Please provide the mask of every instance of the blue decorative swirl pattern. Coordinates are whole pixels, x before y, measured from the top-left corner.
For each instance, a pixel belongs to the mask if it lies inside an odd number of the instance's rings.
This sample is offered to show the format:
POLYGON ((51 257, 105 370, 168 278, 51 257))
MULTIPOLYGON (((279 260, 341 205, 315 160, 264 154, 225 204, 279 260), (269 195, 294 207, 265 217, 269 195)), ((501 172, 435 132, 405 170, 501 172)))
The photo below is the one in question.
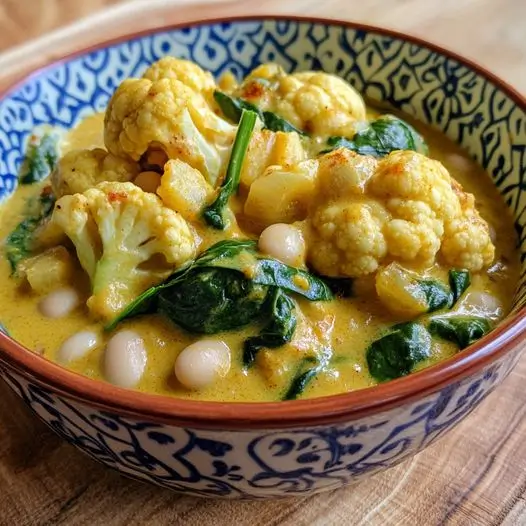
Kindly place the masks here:
MULTIPOLYGON (((148 65, 165 54, 191 59, 218 75, 230 69, 240 78, 261 62, 276 61, 288 69, 322 69, 340 75, 371 99, 386 101, 425 122, 435 125, 463 147, 486 168, 514 213, 524 262, 526 258, 526 198, 524 194, 526 175, 526 116, 505 93, 474 71, 452 59, 424 47, 383 34, 318 23, 267 20, 205 25, 186 29, 163 31, 104 48, 51 68, 26 81, 0 101, 0 201, 14 190, 24 148, 33 129, 45 124, 70 128, 87 115, 104 109, 115 87, 126 77, 140 75, 148 65)), ((510 354, 474 376, 416 402, 362 420, 326 427, 274 431, 226 432, 187 429, 139 421, 111 414, 68 400, 14 372, 2 373, 7 382, 53 430, 94 458, 130 476, 196 495, 253 498, 303 494, 333 488, 386 468, 419 451, 469 414, 508 374, 518 357, 510 354)), ((523 272, 516 308, 526 300, 523 272)))
POLYGON ((463 419, 504 379, 514 366, 519 355, 510 355, 467 380, 451 385, 414 403, 363 419, 338 425, 288 430, 220 431, 190 429, 134 420, 71 401, 27 380, 17 373, 4 371, 3 378, 37 415, 62 437, 105 465, 115 468, 128 476, 198 496, 241 498, 267 498, 300 495, 336 488, 349 482, 358 480, 394 465, 424 448, 463 419))

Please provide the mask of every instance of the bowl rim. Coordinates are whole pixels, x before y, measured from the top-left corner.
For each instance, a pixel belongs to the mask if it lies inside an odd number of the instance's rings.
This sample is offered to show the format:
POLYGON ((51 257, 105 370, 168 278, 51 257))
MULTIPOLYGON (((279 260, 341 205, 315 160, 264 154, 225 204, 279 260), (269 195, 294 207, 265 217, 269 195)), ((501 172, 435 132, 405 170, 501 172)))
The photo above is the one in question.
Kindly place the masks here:
MULTIPOLYGON (((6 373, 10 369, 30 380, 34 380, 66 398, 91 407, 134 418, 140 418, 157 423, 211 429, 234 430, 273 429, 333 424, 350 421, 401 406, 435 392, 450 384, 464 380, 520 346, 526 330, 526 306, 509 316, 492 332, 454 357, 410 375, 382 384, 345 393, 304 400, 269 402, 220 402, 188 400, 125 389, 75 373, 29 350, 8 336, 0 332, 0 360, 6 373)), ((497 87, 526 112, 526 99, 519 92, 482 66, 456 53, 418 37, 378 26, 336 19, 308 16, 268 14, 203 18, 126 34, 67 54, 27 73, 0 91, 1 101, 19 86, 47 71, 72 59, 103 48, 146 36, 178 29, 229 22, 274 21, 288 21, 337 26, 391 37, 411 43, 447 57, 470 69, 497 87)))

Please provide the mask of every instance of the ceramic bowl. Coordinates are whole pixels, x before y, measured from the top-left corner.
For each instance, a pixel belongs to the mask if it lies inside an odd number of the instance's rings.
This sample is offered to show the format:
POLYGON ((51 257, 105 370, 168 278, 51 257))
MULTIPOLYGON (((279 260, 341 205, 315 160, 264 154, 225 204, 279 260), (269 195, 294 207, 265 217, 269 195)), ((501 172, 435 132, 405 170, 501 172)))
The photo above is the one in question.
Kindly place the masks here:
MULTIPOLYGON (((198 496, 262 498, 302 495, 340 487, 385 469, 417 453, 464 419, 510 372, 519 358, 526 326, 524 303, 526 292, 523 270, 513 312, 492 334, 450 360, 410 376, 369 389, 319 399, 276 403, 246 404, 192 402, 128 391, 76 375, 30 352, 6 336, 0 335, 1 376, 43 421, 64 438, 95 459, 132 477, 198 496)), ((448 137, 461 144, 487 171, 515 214, 523 262, 526 256, 525 214, 526 154, 526 102, 517 93, 480 67, 429 43, 381 29, 336 21, 270 18, 220 20, 166 28, 106 43, 51 65, 11 88, 0 100, 0 197, 7 197, 16 187, 17 172, 28 137, 35 126, 47 123, 69 128, 91 112, 103 110, 117 84, 127 77, 140 75, 150 63, 167 54, 187 58, 218 75, 229 69, 240 77, 261 62, 278 61, 288 70, 321 69, 341 75, 369 98, 388 103, 442 130, 448 137)))

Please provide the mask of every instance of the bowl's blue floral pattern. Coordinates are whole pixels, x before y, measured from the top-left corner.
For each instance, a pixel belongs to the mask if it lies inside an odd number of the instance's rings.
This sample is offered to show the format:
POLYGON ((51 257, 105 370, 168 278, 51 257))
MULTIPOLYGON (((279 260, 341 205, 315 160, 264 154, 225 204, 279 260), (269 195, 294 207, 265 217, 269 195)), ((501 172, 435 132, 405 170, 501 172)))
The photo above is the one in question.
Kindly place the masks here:
MULTIPOLYGON (((184 29, 165 30, 94 51, 43 71, 27 80, 0 101, 0 200, 13 192, 24 147, 34 127, 48 124, 70 128, 91 112, 103 110, 116 86, 126 77, 140 75, 148 65, 165 54, 191 59, 218 75, 231 69, 239 78, 261 62, 276 61, 288 69, 321 69, 341 75, 371 99, 386 101, 425 122, 435 125, 460 144, 487 169, 515 215, 523 262, 526 258, 526 199, 524 192, 526 177, 526 115, 509 96, 477 72, 451 58, 427 48, 390 35, 337 25, 302 21, 258 20, 195 26, 184 29)), ((3 369, 2 377, 51 428, 94 458, 130 476, 196 495, 259 498, 303 494, 337 487, 388 467, 419 451, 463 419, 504 379, 519 358, 515 351, 475 375, 414 402, 361 420, 331 426, 286 430, 222 431, 187 429, 124 418, 60 396, 44 385, 28 379, 20 371, 3 369)), ((515 305, 519 308, 525 298, 524 272, 515 305)))
POLYGON ((52 393, 49 389, 28 381, 18 373, 4 371, 3 378, 37 415, 62 437, 105 465, 115 468, 128 476, 199 496, 239 498, 266 498, 301 495, 335 488, 361 479, 396 464, 427 446, 467 416, 510 372, 519 356, 515 353, 493 364, 468 380, 452 384, 438 392, 417 401, 392 410, 351 422, 335 425, 286 430, 224 431, 185 428, 136 420, 93 408, 52 393))

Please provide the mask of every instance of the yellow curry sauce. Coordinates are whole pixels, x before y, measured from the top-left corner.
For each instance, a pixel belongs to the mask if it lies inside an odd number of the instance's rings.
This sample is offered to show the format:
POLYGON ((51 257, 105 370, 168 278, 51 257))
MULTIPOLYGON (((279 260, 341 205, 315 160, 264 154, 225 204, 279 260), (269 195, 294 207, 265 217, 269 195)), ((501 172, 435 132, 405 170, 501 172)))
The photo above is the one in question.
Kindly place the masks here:
MULTIPOLYGON (((294 374, 298 359, 314 346, 320 352, 332 357, 331 366, 319 373, 306 389, 302 397, 317 397, 367 387, 376 383, 369 373, 365 359, 366 348, 384 330, 400 320, 393 316, 379 303, 371 279, 356 280, 356 297, 311 303, 303 299, 298 300, 302 313, 310 319, 310 323, 303 322, 301 314, 293 341, 280 348, 262 351, 257 360, 258 367, 245 371, 241 366, 242 343, 246 337, 257 333, 258 327, 251 326, 242 330, 221 333, 217 336, 228 344, 232 351, 232 366, 227 376, 199 391, 186 390, 174 377, 174 363, 180 351, 199 337, 187 333, 159 315, 150 315, 125 321, 121 328, 133 328, 144 340, 148 355, 146 370, 138 386, 138 390, 190 399, 226 401, 270 401, 279 400, 294 374)), ((486 174, 455 145, 440 134, 422 125, 417 125, 429 147, 429 156, 442 162, 454 178, 476 197, 478 210, 496 233, 495 241, 496 251, 494 263, 490 269, 473 275, 470 292, 483 291, 495 297, 501 305, 501 317, 509 310, 515 290, 519 268, 511 216, 502 199, 486 174)), ((92 322, 84 304, 65 319, 46 319, 37 309, 38 297, 10 276, 10 267, 5 258, 0 258, 0 319, 14 338, 30 349, 53 361, 62 342, 77 331, 92 329, 102 336, 96 349, 70 365, 71 369, 94 379, 103 380, 102 357, 109 335, 103 331, 103 323, 92 322)), ((65 137, 62 144, 62 153, 79 148, 103 147, 103 116, 95 115, 86 119, 65 137)), ((26 200, 39 192, 41 185, 21 186, 0 209, 0 239, 4 239, 23 217, 26 200)), ((448 358, 457 352, 455 344, 433 339, 431 358, 418 364, 419 369, 448 358)), ((89 282, 80 270, 76 282, 85 300, 89 294, 89 282)), ((447 271, 435 265, 427 274, 447 282, 447 271)))

